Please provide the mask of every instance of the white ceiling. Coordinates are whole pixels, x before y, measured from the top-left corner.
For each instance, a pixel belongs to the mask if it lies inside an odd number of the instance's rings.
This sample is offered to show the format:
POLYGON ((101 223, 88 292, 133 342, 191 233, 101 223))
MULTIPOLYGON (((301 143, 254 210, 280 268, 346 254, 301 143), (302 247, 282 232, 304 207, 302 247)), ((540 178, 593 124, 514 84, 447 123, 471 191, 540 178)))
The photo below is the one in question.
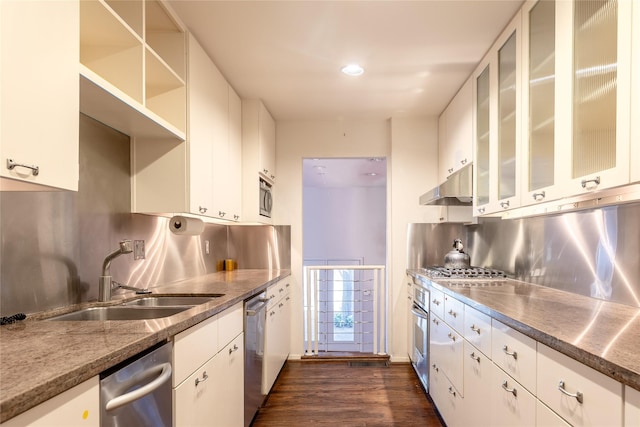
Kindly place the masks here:
POLYGON ((322 187, 326 188, 347 187, 380 187, 386 185, 386 179, 387 175, 385 158, 321 158, 317 159, 303 159, 303 183, 304 187, 322 187))
POLYGON ((392 117, 437 115, 442 111, 523 2, 519 0, 341 1, 238 1, 170 0, 171 4, 184 23, 200 42, 229 82, 242 98, 261 98, 276 120, 386 119, 392 117), (341 67, 352 62, 360 63, 367 70, 361 77, 349 77, 340 73, 341 67))

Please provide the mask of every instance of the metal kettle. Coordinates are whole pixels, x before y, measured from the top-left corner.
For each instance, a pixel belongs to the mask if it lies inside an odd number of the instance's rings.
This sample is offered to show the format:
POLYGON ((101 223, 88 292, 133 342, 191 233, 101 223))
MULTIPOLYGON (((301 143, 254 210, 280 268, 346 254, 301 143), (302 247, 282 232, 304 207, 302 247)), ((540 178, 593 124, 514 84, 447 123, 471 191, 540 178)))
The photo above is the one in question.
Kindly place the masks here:
POLYGON ((453 250, 449 251, 445 256, 444 261, 444 268, 470 268, 470 256, 463 251, 463 245, 461 239, 455 239, 453 243, 453 250))

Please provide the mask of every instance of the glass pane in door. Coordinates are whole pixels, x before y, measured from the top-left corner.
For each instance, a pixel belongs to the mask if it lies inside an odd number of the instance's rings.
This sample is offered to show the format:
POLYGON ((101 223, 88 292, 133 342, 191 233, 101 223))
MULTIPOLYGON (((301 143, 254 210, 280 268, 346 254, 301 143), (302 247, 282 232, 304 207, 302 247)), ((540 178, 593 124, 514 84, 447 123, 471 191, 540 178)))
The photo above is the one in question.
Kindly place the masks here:
POLYGON ((515 196, 516 186, 515 176, 516 170, 516 49, 516 33, 514 32, 505 43, 498 52, 499 106, 498 139, 498 160, 499 164, 498 189, 499 200, 515 196))
POLYGON ((477 205, 483 205, 489 203, 489 195, 490 181, 489 179, 490 169, 490 82, 489 78, 490 68, 488 65, 477 78, 476 110, 477 114, 476 121, 476 154, 477 170, 476 174, 477 184, 477 205))
POLYGON ((555 111, 554 107, 555 97, 555 1, 539 1, 531 10, 529 14, 529 114, 529 169, 528 190, 531 191, 550 186, 554 183, 554 149, 555 111))
POLYGON ((585 0, 575 2, 574 11, 574 21, 573 128, 572 177, 576 178, 614 167, 616 163, 616 109, 617 67, 617 15, 618 5, 616 0, 585 0))

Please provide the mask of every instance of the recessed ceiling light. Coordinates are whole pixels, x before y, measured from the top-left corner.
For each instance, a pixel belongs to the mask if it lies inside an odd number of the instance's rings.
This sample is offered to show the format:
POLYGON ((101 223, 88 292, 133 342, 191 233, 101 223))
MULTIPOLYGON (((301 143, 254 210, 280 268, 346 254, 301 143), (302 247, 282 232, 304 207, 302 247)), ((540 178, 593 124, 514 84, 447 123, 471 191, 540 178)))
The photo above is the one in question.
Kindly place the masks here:
POLYGON ((358 76, 363 74, 364 70, 360 65, 354 64, 350 64, 344 67, 340 70, 345 74, 351 76, 358 76))
POLYGON ((378 174, 374 172, 368 172, 370 173, 365 173, 366 176, 377 176, 378 174))

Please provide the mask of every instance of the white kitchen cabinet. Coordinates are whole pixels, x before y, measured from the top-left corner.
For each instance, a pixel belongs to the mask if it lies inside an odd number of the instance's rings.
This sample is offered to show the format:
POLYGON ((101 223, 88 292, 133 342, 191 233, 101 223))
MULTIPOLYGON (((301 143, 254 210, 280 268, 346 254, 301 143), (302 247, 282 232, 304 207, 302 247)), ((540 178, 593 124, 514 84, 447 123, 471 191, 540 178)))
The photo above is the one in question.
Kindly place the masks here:
POLYGON ((113 128, 133 137, 163 139, 181 142, 185 140, 186 124, 186 77, 185 31, 183 26, 164 1, 154 0, 127 2, 104 0, 82 0, 80 4, 80 111, 113 128))
POLYGON ((95 376, 84 382, 52 398, 21 414, 3 423, 4 427, 16 427, 33 426, 52 427, 56 426, 63 427, 98 427, 100 423, 99 377, 95 376))
POLYGON ((623 388, 622 384, 569 357, 558 352, 542 344, 538 344, 537 395, 539 399, 572 425, 577 426, 620 426, 623 422, 623 388))
POLYGON ((463 340, 461 335, 460 335, 444 321, 430 312, 430 356, 433 363, 436 363, 441 371, 447 378, 459 394, 463 395, 463 340))
POLYGON ((538 400, 536 402, 536 427, 570 427, 570 425, 557 414, 548 407, 543 403, 538 400))
POLYGON ((640 391, 639 391, 628 386, 625 386, 625 393, 624 416, 624 427, 640 426, 640 391))
POLYGON ((464 421, 461 425, 472 426, 470 425, 485 426, 489 426, 491 421, 491 411, 487 411, 487 397, 489 394, 489 386, 493 373, 493 364, 490 358, 488 357, 467 341, 464 341, 464 421))
POLYGON ((415 362, 414 351, 415 342, 414 333, 414 316, 412 315, 414 295, 413 280, 411 275, 406 275, 407 290, 407 301, 406 306, 407 320, 406 324, 407 330, 406 336, 407 340, 407 352, 410 362, 415 362))
POLYGON ((640 115, 640 79, 637 70, 640 70, 640 32, 640 7, 635 3, 632 12, 632 48, 632 62, 631 69, 636 71, 632 72, 631 85, 631 113, 630 117, 635 119, 631 119, 630 152, 631 156, 630 169, 630 182, 636 182, 640 181, 640 120, 636 120, 640 115))
POLYGON ((445 297, 443 292, 434 288, 430 288, 430 300, 429 309, 431 313, 435 315, 441 319, 444 317, 444 305, 445 297))
POLYGON ((519 383, 497 366, 494 363, 492 378, 490 387, 491 415, 491 426, 501 426, 508 427, 525 426, 536 427, 536 398, 519 383))
POLYGON ((173 375, 174 423, 178 426, 186 425, 240 426, 244 425, 244 362, 243 303, 240 303, 180 333, 174 338, 173 375))
POLYGON ((520 172, 521 146, 520 142, 521 114, 520 110, 521 94, 521 16, 519 11, 496 41, 473 75, 475 83, 474 99, 475 111, 475 126, 474 215, 483 215, 492 214, 520 206, 520 172))
POLYGON ((499 367, 534 394, 536 393, 536 353, 537 345, 536 341, 492 318, 492 359, 499 367))
POLYGON ((187 145, 165 140, 153 140, 146 138, 136 138, 133 143, 132 155, 133 173, 133 208, 135 212, 148 213, 176 212, 207 216, 212 218, 236 221, 240 219, 241 155, 238 126, 240 121, 239 98, 195 38, 189 34, 188 43, 189 58, 188 75, 188 106, 189 120, 187 145))
POLYGON ((444 295, 444 315, 443 320, 453 328, 458 334, 462 335, 464 327, 464 303, 448 295, 444 295))
POLYGON ((3 41, 0 53, 0 89, 2 93, 0 100, 0 190, 34 190, 61 189, 77 191, 79 172, 79 89, 78 64, 80 56, 79 9, 82 2, 74 1, 63 2, 4 0, 0 4, 0 37, 3 41))
POLYGON ((462 397, 446 376, 436 361, 431 363, 429 382, 429 392, 441 415, 447 426, 453 427, 462 426, 465 417, 464 402, 462 397))
POLYGON ((267 395, 271 389, 289 354, 290 349, 289 340, 290 333, 291 303, 291 296, 289 293, 290 283, 289 279, 285 279, 268 288, 267 293, 267 298, 270 298, 267 308, 267 321, 265 327, 265 333, 263 369, 262 394, 267 395))
POLYGON ((492 335, 491 318, 487 315, 465 304, 464 309, 464 326, 463 333, 465 340, 472 344, 480 351, 490 358, 492 357, 491 345, 492 341, 492 335))
POLYGON ((443 182, 453 173, 473 160, 473 127, 472 123, 473 107, 473 81, 470 77, 460 89, 440 116, 438 124, 439 182, 443 182))
POLYGON ((260 215, 259 203, 260 193, 260 177, 273 185, 276 178, 275 151, 276 137, 275 122, 265 105, 260 100, 253 99, 249 100, 242 100, 242 172, 243 176, 242 189, 243 220, 271 224, 271 219, 260 215))

